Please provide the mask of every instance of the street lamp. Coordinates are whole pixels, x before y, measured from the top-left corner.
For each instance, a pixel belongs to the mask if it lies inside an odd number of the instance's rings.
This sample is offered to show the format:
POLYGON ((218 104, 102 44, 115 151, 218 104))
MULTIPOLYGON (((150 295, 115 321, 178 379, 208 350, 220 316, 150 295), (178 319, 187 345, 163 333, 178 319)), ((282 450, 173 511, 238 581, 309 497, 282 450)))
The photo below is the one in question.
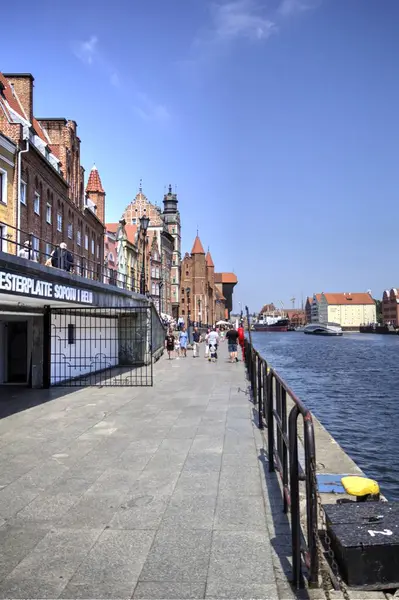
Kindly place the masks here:
POLYGON ((148 216, 145 215, 139 218, 140 224, 140 229, 143 233, 143 259, 141 276, 140 283, 140 294, 145 295, 146 288, 145 267, 145 262, 146 256, 145 258, 146 235, 150 220, 148 216))
POLYGON ((188 327, 190 324, 190 316, 191 312, 190 307, 190 294, 191 290, 190 287, 188 287, 186 288, 187 300, 187 304, 188 322, 188 327))
POLYGON ((161 279, 159 283, 159 312, 162 313, 162 296, 164 283, 162 279, 161 279))

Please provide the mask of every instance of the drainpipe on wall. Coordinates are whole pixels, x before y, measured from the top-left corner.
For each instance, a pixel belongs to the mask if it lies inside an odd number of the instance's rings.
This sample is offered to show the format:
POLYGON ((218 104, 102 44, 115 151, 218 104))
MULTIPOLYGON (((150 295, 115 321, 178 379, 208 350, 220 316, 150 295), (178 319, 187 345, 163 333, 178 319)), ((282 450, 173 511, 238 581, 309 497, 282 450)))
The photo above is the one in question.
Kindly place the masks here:
POLYGON ((17 206, 17 254, 20 247, 20 232, 21 210, 21 177, 22 171, 21 167, 22 159, 21 154, 29 151, 29 127, 24 125, 23 130, 23 138, 26 142, 26 146, 25 150, 19 150, 18 155, 18 180, 17 201, 18 205, 17 206))

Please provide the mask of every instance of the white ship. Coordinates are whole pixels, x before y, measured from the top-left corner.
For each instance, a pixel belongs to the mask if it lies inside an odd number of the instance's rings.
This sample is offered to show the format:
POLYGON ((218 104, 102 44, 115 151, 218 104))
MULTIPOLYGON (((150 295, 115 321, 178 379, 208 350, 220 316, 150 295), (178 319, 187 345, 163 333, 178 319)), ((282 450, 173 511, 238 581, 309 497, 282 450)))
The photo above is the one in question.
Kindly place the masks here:
POLYGON ((312 323, 305 326, 303 330, 305 334, 319 335, 332 336, 342 336, 343 333, 340 325, 335 323, 312 323))

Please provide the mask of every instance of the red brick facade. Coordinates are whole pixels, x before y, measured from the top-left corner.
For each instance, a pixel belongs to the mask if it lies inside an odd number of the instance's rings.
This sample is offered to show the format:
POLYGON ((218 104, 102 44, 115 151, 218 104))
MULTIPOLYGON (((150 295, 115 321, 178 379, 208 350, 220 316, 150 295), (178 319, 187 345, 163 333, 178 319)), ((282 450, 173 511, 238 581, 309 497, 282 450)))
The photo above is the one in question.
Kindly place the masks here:
POLYGON ((8 225, 21 229, 20 244, 29 236, 34 236, 35 249, 41 253, 41 261, 62 241, 66 242, 69 250, 76 254, 75 269, 77 273, 98 278, 104 262, 104 218, 105 194, 100 182, 98 189, 87 190, 88 203, 86 202, 84 186, 84 170, 80 163, 80 141, 77 135, 77 124, 73 121, 47 118, 35 119, 33 111, 33 77, 28 74, 13 74, 4 76, 0 74, 0 131, 17 143, 19 150, 28 150, 21 154, 21 186, 18 190, 18 157, 15 166, 15 209, 8 216, 8 225))

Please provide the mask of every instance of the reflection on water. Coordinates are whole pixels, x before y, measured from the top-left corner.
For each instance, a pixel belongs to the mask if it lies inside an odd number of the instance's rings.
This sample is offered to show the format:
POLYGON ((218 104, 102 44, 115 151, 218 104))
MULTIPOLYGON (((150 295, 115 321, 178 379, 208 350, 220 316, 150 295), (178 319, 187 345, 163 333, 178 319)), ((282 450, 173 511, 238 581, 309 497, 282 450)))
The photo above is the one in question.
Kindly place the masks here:
POLYGON ((345 334, 341 337, 309 336, 299 332, 281 333, 252 333, 254 344, 274 368, 278 370, 298 396, 317 417, 367 475, 379 481, 383 492, 390 500, 399 500, 399 419, 398 415, 399 385, 399 336, 390 336, 367 334, 345 334))

